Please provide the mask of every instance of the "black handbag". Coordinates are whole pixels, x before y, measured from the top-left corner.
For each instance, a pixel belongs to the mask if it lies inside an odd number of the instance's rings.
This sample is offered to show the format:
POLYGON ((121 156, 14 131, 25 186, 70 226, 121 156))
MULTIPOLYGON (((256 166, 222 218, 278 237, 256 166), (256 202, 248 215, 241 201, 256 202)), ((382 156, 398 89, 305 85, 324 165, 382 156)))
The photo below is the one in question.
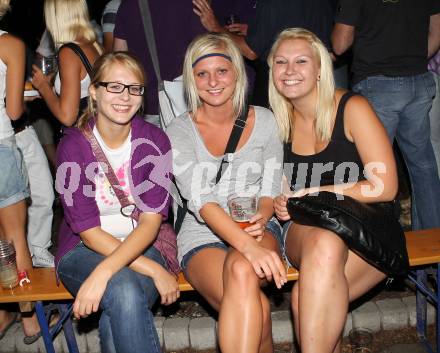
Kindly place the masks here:
POLYGON ((362 203, 350 197, 340 195, 330 192, 320 192, 316 195, 312 194, 301 197, 292 197, 288 199, 287 208, 292 221, 303 225, 314 226, 329 230, 337 234, 346 244, 349 248, 368 262, 387 274, 391 276, 398 276, 405 275, 409 267, 409 263, 404 232, 394 213, 394 202, 362 203))

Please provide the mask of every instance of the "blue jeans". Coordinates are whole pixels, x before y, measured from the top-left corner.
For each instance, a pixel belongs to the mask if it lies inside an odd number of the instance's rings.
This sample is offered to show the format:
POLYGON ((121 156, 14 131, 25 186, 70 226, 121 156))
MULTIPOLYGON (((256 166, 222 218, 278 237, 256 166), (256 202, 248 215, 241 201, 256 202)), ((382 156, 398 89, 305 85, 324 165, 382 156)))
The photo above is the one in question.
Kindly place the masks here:
MULTIPOLYGON (((158 353, 162 352, 154 323, 154 319, 151 308, 158 297, 158 293, 151 278, 140 274, 128 268, 124 267, 112 277, 108 283, 100 304, 102 312, 99 324, 101 351, 105 353, 158 353)), ((68 290, 75 295, 82 284, 96 267, 105 257, 89 249, 81 243, 61 259, 58 268, 59 277, 68 290)), ((165 266, 164 261, 159 251, 151 246, 143 255, 165 266)))
POLYGON ((434 152, 437 162, 437 167, 440 173, 440 76, 434 73, 432 73, 434 79, 436 83, 437 92, 435 97, 433 101, 432 107, 430 113, 431 137, 431 141, 433 146, 434 152))
POLYGON ((436 227, 440 227, 440 182, 434 153, 430 138, 430 127, 429 114, 436 89, 434 80, 430 72, 419 75, 404 77, 371 76, 353 86, 353 90, 360 93, 369 100, 386 129, 391 141, 395 138, 403 155, 409 173, 412 190, 412 229, 424 229, 436 227))

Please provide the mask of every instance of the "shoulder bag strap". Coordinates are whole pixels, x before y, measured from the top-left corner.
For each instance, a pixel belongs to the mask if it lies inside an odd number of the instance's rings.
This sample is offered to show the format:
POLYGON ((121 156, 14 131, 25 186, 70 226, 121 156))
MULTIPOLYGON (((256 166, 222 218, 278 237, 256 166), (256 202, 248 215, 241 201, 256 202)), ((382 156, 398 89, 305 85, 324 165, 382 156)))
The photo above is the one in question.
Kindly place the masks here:
POLYGON ((148 0, 138 0, 139 7, 141 15, 145 35, 147 42, 150 55, 153 65, 154 69, 157 79, 159 85, 162 85, 162 81, 160 72, 160 68, 153 28, 151 15, 148 0))
POLYGON ((113 170, 113 169, 95 136, 89 124, 86 124, 82 132, 91 145, 93 153, 98 161, 106 176, 121 205, 121 212, 122 214, 127 216, 131 216, 135 208, 133 203, 131 203, 121 187, 118 179, 113 170), (128 206, 134 209, 125 211, 129 212, 127 213, 122 212, 123 209, 128 206))
POLYGON ((216 176, 216 184, 219 182, 223 173, 226 169, 223 165, 228 163, 228 154, 234 153, 239 142, 242 133, 246 125, 246 121, 248 116, 249 107, 247 104, 242 114, 237 118, 234 124, 232 131, 225 149, 225 154, 223 158, 216 176))
POLYGON ((86 56, 82 49, 76 43, 70 42, 61 46, 60 50, 65 47, 67 47, 74 51, 78 56, 82 62, 88 73, 91 78, 92 76, 92 66, 86 56))
MULTIPOLYGON (((246 126, 246 121, 248 116, 249 106, 246 104, 245 108, 242 114, 237 118, 235 122, 225 150, 225 154, 220 164, 220 166, 215 179, 215 184, 218 184, 226 168, 224 165, 228 163, 228 154, 235 152, 237 146, 245 126, 246 126)), ((182 196, 176 184, 176 188, 182 201, 183 201, 183 206, 179 206, 177 212, 175 224, 174 227, 177 234, 181 227, 186 214, 188 210, 187 206, 187 202, 182 196)))

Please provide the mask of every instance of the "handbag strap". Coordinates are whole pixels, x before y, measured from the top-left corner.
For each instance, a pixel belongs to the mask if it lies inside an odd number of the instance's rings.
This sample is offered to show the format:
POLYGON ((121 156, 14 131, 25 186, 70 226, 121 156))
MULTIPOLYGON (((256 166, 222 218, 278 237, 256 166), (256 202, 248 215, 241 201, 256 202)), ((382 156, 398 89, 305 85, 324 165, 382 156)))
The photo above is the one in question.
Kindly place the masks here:
POLYGON ((134 205, 129 200, 127 196, 124 192, 121 187, 118 179, 115 174, 113 169, 95 136, 89 124, 86 124, 82 131, 84 135, 91 145, 92 151, 104 172, 111 186, 121 205, 121 209, 125 208, 123 207, 134 205))
POLYGON ((151 59, 157 79, 157 80, 161 89, 163 84, 161 78, 159 61, 157 51, 155 40, 153 27, 152 23, 151 12, 150 12, 148 0, 138 0, 139 7, 141 15, 144 30, 146 38, 151 59))
MULTIPOLYGON (((224 156, 220 164, 216 177, 215 182, 215 186, 219 182, 226 168, 224 168, 224 164, 228 163, 227 155, 235 152, 237 146, 245 126, 249 111, 249 107, 246 103, 245 108, 240 116, 236 119, 226 146, 224 156)), ((176 184, 176 188, 183 203, 183 207, 178 207, 176 218, 175 225, 174 225, 176 233, 178 233, 182 225, 184 219, 188 210, 187 206, 187 202, 181 195, 179 190, 176 184)))
POLYGON ((245 108, 240 116, 235 120, 233 128, 225 149, 225 153, 216 176, 215 185, 219 182, 223 173, 226 168, 223 168, 224 164, 229 163, 227 159, 228 154, 234 153, 239 142, 242 133, 246 125, 246 121, 248 116, 249 107, 246 103, 245 108))
POLYGON ((87 57, 83 51, 80 47, 80 46, 75 43, 71 42, 70 42, 61 46, 60 50, 65 47, 69 48, 75 52, 82 62, 89 76, 92 77, 92 66, 87 58, 87 57))

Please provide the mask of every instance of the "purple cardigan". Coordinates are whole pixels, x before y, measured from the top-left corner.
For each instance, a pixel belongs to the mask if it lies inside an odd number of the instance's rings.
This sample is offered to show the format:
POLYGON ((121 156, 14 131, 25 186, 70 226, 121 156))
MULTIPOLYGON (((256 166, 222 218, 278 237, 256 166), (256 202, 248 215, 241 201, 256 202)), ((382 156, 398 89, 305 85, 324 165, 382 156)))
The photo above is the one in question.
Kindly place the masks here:
MULTIPOLYGON (((64 218, 60 226, 58 236, 58 247, 55 258, 56 266, 63 256, 77 245, 80 241, 79 233, 86 230, 100 225, 99 210, 95 198, 95 188, 94 177, 97 171, 97 161, 87 140, 78 128, 70 128, 65 130, 65 135, 62 139, 57 149, 57 164, 56 189, 60 195, 64 211, 64 218)), ((131 176, 130 188, 137 207, 143 212, 151 212, 160 214, 165 218, 167 217, 171 198, 169 193, 172 175, 172 163, 171 146, 167 135, 160 129, 146 122, 141 117, 137 116, 132 120, 132 127, 131 136, 132 146, 130 166, 131 176)), ((90 126, 94 127, 94 121, 90 121, 90 126)))

